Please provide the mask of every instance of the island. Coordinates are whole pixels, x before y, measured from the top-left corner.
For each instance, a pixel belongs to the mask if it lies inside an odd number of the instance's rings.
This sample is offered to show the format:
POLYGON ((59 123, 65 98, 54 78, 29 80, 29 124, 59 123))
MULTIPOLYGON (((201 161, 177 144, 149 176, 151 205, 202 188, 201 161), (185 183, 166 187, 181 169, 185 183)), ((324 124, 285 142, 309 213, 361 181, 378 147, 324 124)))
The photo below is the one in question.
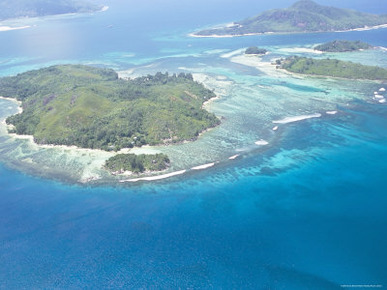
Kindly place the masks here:
POLYGON ((12 19, 14 18, 39 17, 43 16, 64 14, 75 13, 86 13, 100 11, 105 7, 93 3, 88 1, 56 0, 13 0, 11 1, 0 1, 0 20, 12 19))
POLYGON ((113 174, 134 173, 142 173, 146 171, 155 172, 164 170, 168 168, 170 161, 167 155, 163 154, 141 154, 137 155, 133 154, 118 154, 108 159, 105 163, 105 168, 113 174))
POLYGON ((346 9, 324 6, 318 4, 310 0, 300 0, 287 9, 277 9, 266 11, 256 16, 239 21, 226 26, 203 30, 193 33, 192 36, 201 37, 224 37, 250 35, 269 33, 298 33, 321 32, 346 31, 357 29, 367 29, 371 27, 382 26, 387 24, 387 15, 377 15, 346 9))
POLYGON ((332 59, 316 59, 304 57, 293 56, 287 58, 284 60, 276 60, 277 68, 281 68, 293 73, 320 76, 336 77, 352 79, 359 79, 370 80, 387 81, 387 70, 383 68, 375 66, 369 66, 351 62, 332 59))
POLYGON ((255 46, 251 47, 248 47, 245 52, 245 54, 258 55, 263 55, 267 53, 268 51, 265 49, 259 48, 255 46))
POLYGON ((314 50, 325 52, 349 52, 353 51, 364 50, 373 48, 374 47, 369 44, 361 41, 359 41, 336 40, 330 42, 319 45, 315 47, 314 46, 314 50))
POLYGON ((73 145, 82 148, 100 149, 108 151, 118 151, 123 148, 146 145, 168 144, 196 139, 203 130, 217 126, 221 121, 203 108, 203 103, 216 96, 214 92, 193 80, 193 76, 188 73, 171 74, 158 72, 154 75, 149 75, 132 79, 121 79, 114 70, 81 65, 60 65, 27 72, 11 77, 0 78, 0 96, 15 98, 22 103, 22 113, 7 117, 6 122, 9 126, 9 132, 24 135, 32 135, 36 144, 73 145))

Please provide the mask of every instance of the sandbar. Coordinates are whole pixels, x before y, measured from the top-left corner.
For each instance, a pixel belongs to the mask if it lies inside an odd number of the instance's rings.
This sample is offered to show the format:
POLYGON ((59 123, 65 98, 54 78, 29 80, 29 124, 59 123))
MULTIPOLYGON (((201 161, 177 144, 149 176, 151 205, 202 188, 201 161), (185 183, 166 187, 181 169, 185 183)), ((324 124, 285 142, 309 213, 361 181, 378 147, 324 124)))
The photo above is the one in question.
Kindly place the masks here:
POLYGON ((119 181, 120 183, 129 182, 146 181, 152 181, 159 180, 175 176, 183 174, 187 171, 185 170, 180 170, 182 171, 178 171, 166 174, 154 176, 145 177, 132 179, 125 180, 121 180, 119 181))
POLYGON ((32 26, 24 26, 16 27, 4 26, 0 26, 0 32, 8 31, 17 30, 29 28, 32 26))
POLYGON ((282 119, 273 121, 273 123, 278 124, 285 124, 299 121, 312 118, 317 118, 321 117, 321 115, 320 113, 316 113, 316 114, 307 115, 303 115, 290 117, 286 117, 282 119))
POLYGON ((264 146, 269 144, 270 143, 265 140, 262 139, 257 141, 256 140, 255 144, 260 146, 264 146))
POLYGON ((205 169, 211 167, 215 165, 214 161, 213 163, 204 164, 204 165, 197 166, 190 168, 193 170, 200 170, 205 169))

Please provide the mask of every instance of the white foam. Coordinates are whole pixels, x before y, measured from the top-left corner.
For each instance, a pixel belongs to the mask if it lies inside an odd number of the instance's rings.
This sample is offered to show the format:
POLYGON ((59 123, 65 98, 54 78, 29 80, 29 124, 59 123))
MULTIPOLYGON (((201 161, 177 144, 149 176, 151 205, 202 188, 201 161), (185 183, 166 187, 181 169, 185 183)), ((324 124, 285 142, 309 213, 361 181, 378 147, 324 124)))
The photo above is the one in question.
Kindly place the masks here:
POLYGON ((277 131, 278 130, 278 126, 276 126, 272 128, 273 131, 277 131))
POLYGON ((385 92, 387 90, 384 88, 380 88, 379 91, 381 92, 385 92))
POLYGON ((337 114, 337 111, 327 111, 326 114, 333 115, 337 114))
POLYGON ((307 115, 303 115, 290 117, 285 117, 284 119, 278 120, 273 121, 273 123, 278 124, 285 124, 299 121, 312 118, 316 118, 321 117, 321 115, 320 113, 316 113, 316 114, 307 115))
POLYGON ((109 6, 103 6, 101 10, 100 11, 100 12, 104 12, 108 10, 109 8, 109 6))
POLYGON ((238 156, 239 158, 239 154, 235 154, 237 155, 234 155, 230 157, 229 156, 229 160, 233 160, 237 158, 238 156))
POLYGON ((382 98, 384 99, 379 100, 379 103, 385 103, 386 101, 386 99, 382 98))
POLYGON ((384 98, 383 95, 378 95, 378 94, 374 96, 376 99, 383 99, 384 98))
POLYGON ((262 139, 257 141, 256 140, 255 144, 261 146, 267 145, 270 143, 265 140, 262 139))
POLYGON ((183 174, 187 171, 185 170, 180 170, 182 171, 178 171, 166 174, 154 176, 139 178, 124 180, 123 180, 118 181, 122 183, 126 182, 130 182, 145 181, 152 181, 159 180, 183 174))
POLYGON ((210 163, 194 167, 190 168, 193 170, 200 170, 205 169, 211 167, 215 165, 214 161, 213 163, 210 163))

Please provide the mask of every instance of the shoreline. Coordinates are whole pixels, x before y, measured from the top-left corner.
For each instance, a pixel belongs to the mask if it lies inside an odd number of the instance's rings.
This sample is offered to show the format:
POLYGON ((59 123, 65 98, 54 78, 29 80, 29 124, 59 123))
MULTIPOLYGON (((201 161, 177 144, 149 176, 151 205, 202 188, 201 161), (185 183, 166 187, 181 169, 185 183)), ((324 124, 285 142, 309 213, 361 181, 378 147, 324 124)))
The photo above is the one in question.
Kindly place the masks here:
MULTIPOLYGON (((38 150, 41 149, 53 149, 62 151, 62 153, 69 154, 75 153, 79 155, 89 154, 90 155, 98 156, 106 161, 110 157, 120 154, 126 154, 130 153, 137 154, 154 154, 152 153, 142 153, 138 150, 145 149, 153 149, 151 145, 146 145, 136 148, 123 148, 119 151, 105 151, 101 149, 82 148, 75 145, 40 144, 36 143, 33 135, 22 135, 8 132, 8 127, 12 125, 7 125, 4 118, 2 123, 7 133, 6 134, 12 139, 26 140, 30 146, 38 150)), ((160 171, 148 172, 145 174, 150 174, 149 176, 137 177, 126 179, 119 179, 115 181, 122 183, 126 182, 147 181, 151 181, 163 179, 182 174, 190 170, 194 170, 205 169, 214 166, 217 162, 210 163, 191 168, 183 169, 179 171, 162 174, 157 175, 160 171)), ((11 98, 0 96, 0 99, 12 102, 18 105, 18 112, 17 112, 9 116, 22 113, 23 111, 21 105, 23 103, 15 98, 11 98)), ((82 175, 78 181, 83 184, 89 183, 89 182, 100 179, 100 176, 84 176, 82 175)), ((198 138, 204 133, 213 128, 208 128, 199 134, 198 138)), ((207 101, 219 98, 219 96, 216 96, 207 101)), ((168 146, 171 144, 158 144, 164 146, 168 146)), ((120 177, 124 177, 128 178, 128 175, 123 175, 120 177)), ((107 171, 110 175, 115 176, 111 172, 107 171)), ((185 143, 190 141, 181 141, 185 143)), ((100 167, 93 169, 101 169, 100 167)), ((119 177, 120 175, 115 175, 119 177)))
MULTIPOLYGON (((187 36, 195 38, 228 38, 239 37, 248 36, 269 35, 278 35, 299 34, 321 33, 339 33, 357 31, 365 31, 378 29, 387 28, 387 24, 380 24, 382 25, 369 26, 365 26, 363 27, 346 30, 330 31, 321 31, 299 32, 259 32, 255 33, 235 34, 223 34, 225 35, 218 34, 204 35, 200 35, 196 34, 196 32, 189 33, 187 36)), ((221 27, 224 28, 228 28, 226 27, 221 27)))
POLYGON ((7 25, 2 25, 2 23, 12 22, 16 21, 20 21, 34 19, 44 19, 52 17, 61 16, 72 16, 77 15, 98 13, 107 11, 110 7, 106 5, 104 5, 99 10, 80 12, 73 12, 54 14, 45 15, 28 17, 28 16, 23 17, 23 16, 11 18, 4 19, 0 21, 0 32, 25 29, 33 27, 30 25, 18 26, 14 27, 7 25))
POLYGON ((0 32, 10 31, 15 30, 20 30, 30 28, 32 27, 30 25, 26 25, 26 26, 13 27, 7 26, 0 26, 0 32))

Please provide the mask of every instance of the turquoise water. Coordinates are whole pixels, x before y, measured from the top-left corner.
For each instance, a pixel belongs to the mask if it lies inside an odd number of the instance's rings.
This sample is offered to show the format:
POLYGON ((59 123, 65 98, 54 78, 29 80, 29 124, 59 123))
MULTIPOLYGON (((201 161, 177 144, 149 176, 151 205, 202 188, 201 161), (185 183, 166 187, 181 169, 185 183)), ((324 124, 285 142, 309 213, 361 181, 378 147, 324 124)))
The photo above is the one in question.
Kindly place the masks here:
MULTIPOLYGON (((171 16, 165 30, 156 30, 157 25, 147 19, 139 30, 131 26, 134 15, 140 10, 124 13, 128 5, 113 2, 111 9, 104 14, 37 21, 35 28, 2 33, 0 75, 7 75, 55 63, 78 62, 109 66, 133 75, 154 72, 158 70, 187 71, 206 77, 205 84, 215 89, 222 98, 209 105, 208 109, 225 118, 221 126, 205 134, 196 142, 165 148, 155 148, 172 154, 176 170, 213 161, 220 162, 211 168, 155 182, 129 184, 105 183, 75 184, 83 167, 93 156, 82 153, 71 157, 51 149, 38 150, 24 140, 16 141, 5 135, 4 126, 0 127, 0 226, 0 285, 5 288, 84 287, 177 288, 328 289, 340 289, 342 284, 387 285, 387 225, 385 171, 387 147, 387 106, 372 99, 373 92, 385 84, 302 78, 281 75, 239 63, 223 55, 254 44, 270 48, 273 53, 266 58, 287 54, 286 50, 309 46, 339 37, 334 34, 247 37, 228 39, 194 39, 184 36, 187 32, 205 23, 195 24, 194 17, 181 20, 179 16, 162 13, 161 17, 171 16), (319 113, 321 117, 280 125, 278 131, 272 131, 274 119, 319 113), (254 142, 261 139, 268 140, 269 146, 256 146, 254 142), (228 157, 237 153, 241 156, 230 162, 228 157), (338 110, 336 115, 325 114, 329 110, 338 110), (175 23, 184 23, 177 31, 175 23)), ((346 39, 361 39, 379 46, 386 46, 386 29, 339 34, 346 39)), ((355 55, 363 62, 387 66, 386 52, 382 49, 355 55)), ((16 104, 0 100, 0 116, 16 112, 16 104)), ((179 7, 181 14, 188 8, 179 7)))

